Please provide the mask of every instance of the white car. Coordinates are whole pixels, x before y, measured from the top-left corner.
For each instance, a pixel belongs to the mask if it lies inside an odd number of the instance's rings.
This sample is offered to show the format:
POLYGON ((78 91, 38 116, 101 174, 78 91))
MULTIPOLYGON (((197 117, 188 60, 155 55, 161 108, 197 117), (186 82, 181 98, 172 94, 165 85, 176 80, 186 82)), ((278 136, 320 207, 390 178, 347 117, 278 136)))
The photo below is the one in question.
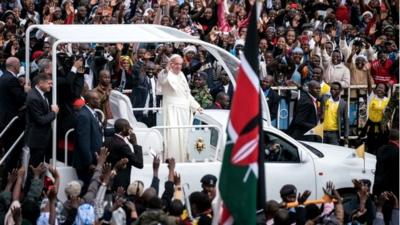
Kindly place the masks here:
MULTIPOLYGON (((295 140, 286 134, 264 122, 264 129, 265 135, 268 139, 281 146, 281 151, 285 152, 286 158, 280 161, 265 163, 266 189, 267 199, 271 199, 280 200, 279 192, 281 187, 286 184, 294 184, 298 191, 310 190, 312 193, 309 199, 317 199, 321 198, 323 194, 322 187, 324 187, 327 181, 333 181, 336 187, 341 194, 350 193, 353 189, 352 179, 368 179, 373 183, 376 158, 372 154, 365 153, 365 171, 363 171, 363 159, 356 157, 354 149, 320 143, 306 142, 300 142, 295 140)), ((201 190, 201 186, 200 179, 206 174, 212 174, 219 178, 222 156, 226 138, 226 127, 229 115, 229 110, 205 110, 204 114, 196 114, 193 124, 202 125, 213 125, 219 128, 200 128, 192 129, 189 136, 188 152, 191 160, 187 162, 176 163, 176 170, 181 176, 181 180, 183 184, 188 183, 191 191, 197 191, 201 190), (200 139, 205 143, 205 149, 198 151, 195 142, 200 139), (218 130, 224 131, 219 135, 218 130)), ((143 169, 132 168, 131 181, 136 180, 142 180, 147 187, 150 186, 153 174, 152 169, 152 160, 151 155, 144 147, 144 157, 145 164, 143 169)), ((159 170, 160 186, 160 194, 163 190, 163 183, 167 180, 168 172, 167 164, 162 163, 159 170)))

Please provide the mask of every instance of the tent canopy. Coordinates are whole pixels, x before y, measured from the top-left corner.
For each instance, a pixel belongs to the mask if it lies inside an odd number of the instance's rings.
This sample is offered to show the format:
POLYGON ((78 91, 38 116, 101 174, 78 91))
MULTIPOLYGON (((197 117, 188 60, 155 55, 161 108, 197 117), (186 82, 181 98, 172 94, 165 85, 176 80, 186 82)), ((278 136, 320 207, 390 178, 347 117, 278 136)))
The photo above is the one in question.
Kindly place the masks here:
MULTIPOLYGON (((236 72, 239 62, 237 58, 225 50, 219 47, 198 39, 195 37, 176 29, 164 26, 158 25, 135 24, 129 25, 114 25, 34 25, 29 27, 27 32, 28 35, 34 29, 38 29, 42 32, 47 34, 57 40, 57 44, 62 43, 175 43, 180 42, 201 45, 215 57, 231 78, 234 83, 236 72)), ((26 42, 29 43, 29 35, 26 36, 26 42)))

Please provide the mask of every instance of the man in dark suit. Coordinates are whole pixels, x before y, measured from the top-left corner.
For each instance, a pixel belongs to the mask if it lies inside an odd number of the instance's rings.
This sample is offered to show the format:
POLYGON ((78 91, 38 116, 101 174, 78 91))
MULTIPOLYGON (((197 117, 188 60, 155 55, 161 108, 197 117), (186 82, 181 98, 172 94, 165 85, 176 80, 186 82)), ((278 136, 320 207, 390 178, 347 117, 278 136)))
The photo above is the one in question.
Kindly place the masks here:
POLYGON ((279 104, 279 96, 277 92, 276 94, 276 91, 271 89, 271 88, 273 85, 274 81, 272 76, 268 75, 266 78, 262 79, 261 83, 261 87, 263 91, 266 98, 270 113, 272 125, 273 124, 275 127, 277 123, 277 116, 279 104))
POLYGON ((315 127, 319 121, 319 112, 320 104, 317 98, 318 98, 320 91, 320 84, 315 81, 310 81, 308 85, 308 91, 306 92, 302 91, 300 95, 300 99, 297 100, 294 111, 294 116, 287 133, 297 140, 312 141, 321 141, 318 137, 314 135, 305 135, 303 134, 315 127))
POLYGON ((211 90, 210 93, 215 100, 217 94, 222 91, 228 95, 231 102, 232 98, 234 89, 229 77, 226 73, 227 72, 221 72, 218 81, 211 90))
POLYGON ((96 153, 100 148, 102 144, 102 132, 101 123, 96 114, 94 109, 99 108, 100 103, 100 99, 98 93, 92 90, 88 91, 85 97, 86 105, 82 107, 78 114, 76 123, 75 128, 75 150, 73 154, 73 167, 77 170, 78 178, 84 182, 83 190, 89 184, 91 177, 91 170, 95 164, 96 160, 96 153))
POLYGON ((51 78, 44 74, 39 74, 34 78, 35 87, 28 93, 26 103, 26 131, 25 136, 27 145, 30 149, 30 165, 36 167, 42 162, 46 155, 46 161, 48 162, 51 152, 50 148, 51 144, 51 133, 52 135, 51 125, 52 121, 56 118, 56 114, 60 111, 57 105, 50 105, 45 93, 49 93, 52 87, 52 82, 51 78))
POLYGON ((215 100, 211 106, 206 109, 229 109, 230 99, 228 95, 225 92, 221 91, 216 96, 215 100))
MULTIPOLYGON (((5 69, 3 74, 0 78, 0 133, 5 128, 12 118, 18 115, 21 116, 17 120, 7 131, 2 138, 2 144, 5 150, 8 150, 13 144, 16 140, 19 135, 23 132, 25 119, 22 116, 23 108, 26 98, 26 92, 30 91, 30 86, 22 87, 19 82, 17 76, 19 72, 20 66, 20 62, 17 58, 13 57, 8 57, 5 64, 5 69)), ((11 155, 7 158, 5 167, 6 171, 10 172, 12 168, 14 168, 19 159, 20 151, 22 147, 23 142, 21 140, 11 155)), ((6 180, 7 173, 4 173, 6 180)))
POLYGON ((18 72, 19 74, 20 62, 16 57, 11 57, 6 60, 6 69, 3 74, 0 78, 0 97, 1 95, 0 102, 0 131, 2 131, 12 118, 17 115, 18 112, 21 108, 25 102, 26 98, 26 94, 30 89, 29 87, 25 87, 25 93, 23 88, 19 83, 17 77, 18 72))
MULTIPOLYGON (((156 68, 155 64, 152 62, 147 62, 145 66, 145 76, 143 81, 143 85, 142 85, 146 91, 144 107, 149 108, 151 108, 158 107, 157 103, 156 90, 156 84, 157 82, 155 77, 154 76, 156 68)), ((156 124, 156 111, 150 110, 147 110, 143 111, 143 122, 149 127, 155 126, 156 124)))
POLYGON ((143 168, 143 160, 142 147, 137 144, 136 137, 131 128, 129 122, 125 119, 116 119, 114 126, 115 132, 114 136, 106 138, 105 145, 108 149, 110 153, 108 158, 113 167, 118 161, 124 158, 128 158, 128 163, 126 168, 119 170, 113 181, 113 190, 116 190, 120 185, 126 190, 130 183, 131 171, 131 165, 141 169, 143 168))

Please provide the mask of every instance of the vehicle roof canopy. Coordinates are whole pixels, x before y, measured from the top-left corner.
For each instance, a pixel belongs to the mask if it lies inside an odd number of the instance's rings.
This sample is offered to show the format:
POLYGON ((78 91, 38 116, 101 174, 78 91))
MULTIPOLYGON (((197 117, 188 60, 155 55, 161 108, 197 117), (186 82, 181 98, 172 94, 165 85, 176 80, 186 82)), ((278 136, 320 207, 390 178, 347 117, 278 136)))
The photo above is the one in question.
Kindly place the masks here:
MULTIPOLYGON (((29 34, 35 28, 49 35, 57 41, 56 45, 63 43, 180 43, 188 43, 202 46, 214 56, 232 79, 234 80, 239 62, 237 58, 225 50, 215 45, 208 43, 188 34, 173 28, 159 25, 138 24, 122 25, 114 25, 33 25, 28 28, 27 34, 29 34)), ((27 35, 26 42, 29 43, 30 36, 27 35)), ((28 63, 29 58, 25 59, 28 63)), ((27 53, 26 57, 30 55, 27 53)))
MULTIPOLYGON (((200 45, 213 55, 218 62, 228 74, 234 87, 236 87, 236 71, 240 62, 239 59, 234 56, 227 51, 215 45, 200 40, 195 37, 173 28, 159 25, 140 24, 120 25, 32 25, 27 28, 26 35, 25 46, 30 46, 30 36, 35 29, 47 34, 56 40, 52 45, 52 81, 57 84, 57 46, 62 43, 188 43, 196 45, 200 45)), ((27 84, 29 83, 30 65, 30 53, 29 48, 25 51, 25 67, 27 84)), ((56 131, 56 118, 53 123, 53 131, 52 150, 53 158, 56 158, 56 142, 57 138, 56 131)), ((270 121, 269 111, 264 97, 263 100, 263 117, 270 121)), ((57 104, 57 85, 54 85, 52 92, 52 104, 57 104)))

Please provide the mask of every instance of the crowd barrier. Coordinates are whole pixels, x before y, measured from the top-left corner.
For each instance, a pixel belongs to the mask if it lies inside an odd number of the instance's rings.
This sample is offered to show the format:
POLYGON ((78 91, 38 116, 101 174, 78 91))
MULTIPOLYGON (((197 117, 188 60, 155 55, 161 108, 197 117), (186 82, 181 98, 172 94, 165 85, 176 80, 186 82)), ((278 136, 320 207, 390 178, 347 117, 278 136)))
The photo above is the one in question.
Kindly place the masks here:
MULTIPOLYGON (((358 139, 359 132, 364 126, 367 120, 368 115, 367 104, 367 85, 352 85, 347 88, 344 88, 341 97, 346 100, 349 119, 350 127, 350 134, 349 139, 358 139)), ((273 126, 283 131, 287 130, 293 117, 294 109, 296 100, 299 98, 300 94, 298 87, 276 86, 271 88, 277 92, 280 98, 279 103, 277 115, 277 119, 271 121, 273 126)), ((396 84, 391 87, 388 96, 390 98, 392 93, 400 88, 400 84, 396 84)), ((140 111, 149 108, 134 108, 133 111, 140 111)), ((126 90, 122 93, 130 94, 132 90, 126 90)), ((163 108, 151 108, 154 110, 160 111, 163 108)))
MULTIPOLYGON (((352 85, 349 87, 344 89, 341 95, 342 98, 346 100, 349 119, 350 129, 350 134, 349 139, 358 139, 359 132, 364 126, 366 122, 368 117, 367 102, 367 85, 352 85)), ((276 121, 272 121, 272 124, 277 128, 281 130, 287 130, 290 123, 293 117, 294 110, 294 106, 296 101, 299 97, 300 92, 297 87, 272 87, 278 94, 280 99, 278 108, 277 117, 276 121)), ((395 84, 389 89, 387 96, 389 99, 396 89, 399 90, 400 86, 399 84, 395 84)))

